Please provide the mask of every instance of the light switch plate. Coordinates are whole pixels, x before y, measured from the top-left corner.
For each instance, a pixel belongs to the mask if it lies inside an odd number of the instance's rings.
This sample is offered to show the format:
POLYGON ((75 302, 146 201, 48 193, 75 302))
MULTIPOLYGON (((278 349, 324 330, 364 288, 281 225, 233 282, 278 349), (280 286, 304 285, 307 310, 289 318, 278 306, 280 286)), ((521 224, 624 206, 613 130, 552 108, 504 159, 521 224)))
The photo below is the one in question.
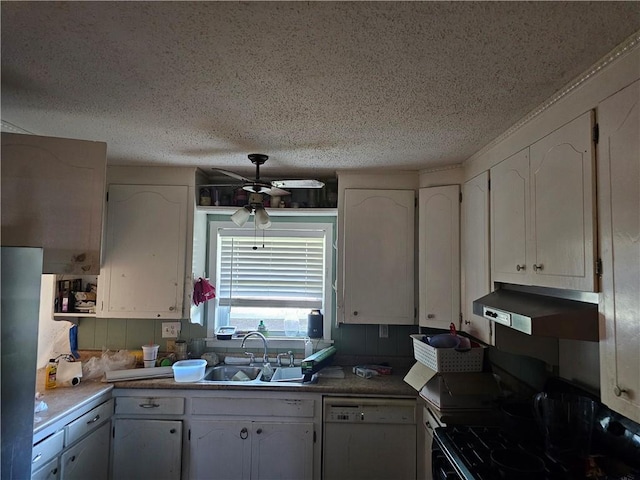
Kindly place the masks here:
POLYGON ((162 338, 178 338, 181 328, 181 322, 162 322, 162 338))

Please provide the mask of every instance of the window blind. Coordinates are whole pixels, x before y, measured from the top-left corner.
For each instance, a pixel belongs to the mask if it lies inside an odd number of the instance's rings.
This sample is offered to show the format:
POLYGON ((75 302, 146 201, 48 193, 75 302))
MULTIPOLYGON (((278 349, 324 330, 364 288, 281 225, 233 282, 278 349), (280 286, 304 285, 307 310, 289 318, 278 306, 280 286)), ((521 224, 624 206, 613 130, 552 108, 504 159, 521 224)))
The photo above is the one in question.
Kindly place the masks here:
POLYGON ((295 237, 266 237, 257 241, 253 236, 226 235, 220 232, 219 243, 219 267, 218 294, 219 304, 223 306, 248 306, 310 308, 322 308, 324 292, 325 260, 324 255, 325 247, 324 232, 305 232, 306 235, 295 237))

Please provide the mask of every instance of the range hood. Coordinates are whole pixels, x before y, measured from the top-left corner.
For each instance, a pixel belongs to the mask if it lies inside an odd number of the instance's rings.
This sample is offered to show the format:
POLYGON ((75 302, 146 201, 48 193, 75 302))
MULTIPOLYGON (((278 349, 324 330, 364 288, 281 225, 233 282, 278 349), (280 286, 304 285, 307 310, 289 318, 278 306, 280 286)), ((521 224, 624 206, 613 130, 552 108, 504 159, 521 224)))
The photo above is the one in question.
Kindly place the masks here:
POLYGON ((557 338, 594 341, 599 341, 598 320, 598 293, 581 292, 504 284, 499 284, 499 288, 493 292, 474 301, 473 306, 473 313, 500 324, 530 335, 544 336, 557 338))

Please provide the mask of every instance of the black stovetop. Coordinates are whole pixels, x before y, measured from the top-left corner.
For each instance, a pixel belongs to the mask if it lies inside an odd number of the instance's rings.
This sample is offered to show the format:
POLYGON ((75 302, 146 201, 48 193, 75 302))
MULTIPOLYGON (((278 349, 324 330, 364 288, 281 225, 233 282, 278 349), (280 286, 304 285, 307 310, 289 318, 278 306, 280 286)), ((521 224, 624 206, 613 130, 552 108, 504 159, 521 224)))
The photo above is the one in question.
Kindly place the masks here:
POLYGON ((638 473, 627 469, 619 470, 619 463, 610 457, 603 455, 594 455, 587 461, 580 461, 579 468, 567 459, 555 459, 545 454, 543 446, 538 439, 529 437, 523 432, 523 438, 517 439, 508 436, 498 427, 474 426, 449 426, 435 429, 435 441, 449 460, 455 467, 459 476, 465 480, 493 480, 506 478, 513 479, 529 478, 537 480, 570 480, 587 478, 600 479, 639 479, 638 473), (491 458, 491 452, 497 449, 507 449, 515 455, 521 452, 523 456, 533 455, 544 462, 543 473, 530 474, 527 478, 524 474, 507 475, 495 466, 491 458), (617 474, 611 473, 613 460, 617 474), (584 472, 589 471, 590 477, 584 472), (619 472, 627 470, 624 474, 619 472))

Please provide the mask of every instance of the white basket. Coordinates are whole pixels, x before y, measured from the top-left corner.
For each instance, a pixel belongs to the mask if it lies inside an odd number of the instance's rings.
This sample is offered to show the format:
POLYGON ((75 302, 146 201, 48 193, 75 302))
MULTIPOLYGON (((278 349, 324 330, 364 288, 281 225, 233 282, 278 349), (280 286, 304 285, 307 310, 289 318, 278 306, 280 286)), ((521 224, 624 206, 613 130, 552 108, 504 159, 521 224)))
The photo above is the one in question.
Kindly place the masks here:
POLYGON ((484 347, 481 346, 472 348, 466 351, 458 351, 453 348, 435 348, 422 341, 423 335, 414 334, 410 335, 413 340, 414 356, 416 360, 437 372, 477 372, 482 371, 484 354, 484 347))

